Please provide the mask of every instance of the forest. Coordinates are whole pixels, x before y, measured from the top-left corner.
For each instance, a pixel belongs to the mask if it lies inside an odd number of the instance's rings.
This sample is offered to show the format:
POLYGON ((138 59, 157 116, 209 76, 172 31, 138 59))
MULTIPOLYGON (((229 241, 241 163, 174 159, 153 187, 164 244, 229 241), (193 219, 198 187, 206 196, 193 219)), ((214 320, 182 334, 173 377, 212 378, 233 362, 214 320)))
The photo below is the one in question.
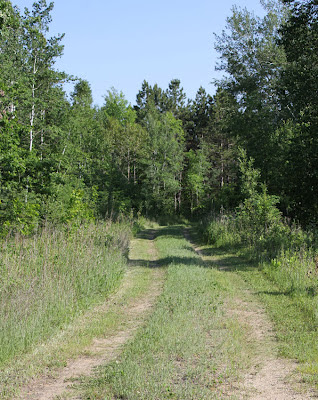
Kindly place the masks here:
POLYGON ((172 79, 167 89, 144 81, 133 106, 126 101, 124 94, 113 88, 106 92, 104 106, 94 108, 89 82, 54 69, 55 62, 63 53, 63 35, 51 38, 48 33, 53 5, 40 0, 22 14, 8 1, 1 1, 0 27, 1 161, 1 199, 0 224, 2 236, 12 232, 32 233, 46 221, 63 224, 73 220, 101 218, 119 213, 150 216, 167 215, 201 216, 212 211, 233 210, 246 198, 243 169, 249 164, 265 192, 276 199, 277 206, 284 216, 305 226, 314 225, 317 219, 317 122, 317 4, 313 1, 263 2, 268 13, 262 19, 247 10, 234 7, 225 29, 215 42, 220 61, 217 67, 225 76, 216 83, 216 94, 211 96, 200 86, 194 100, 187 99, 179 79, 172 79), (69 97, 64 90, 64 82, 74 81, 74 88, 69 97))
MULTIPOLYGON (((63 56, 63 35, 49 36, 54 2, 36 0, 31 9, 19 10, 11 0, 0 0, 0 377, 0 397, 11 399, 30 378, 64 366, 81 351, 85 353, 89 340, 123 326, 142 326, 143 318, 149 322, 118 361, 109 364, 98 379, 84 384, 87 391, 85 399, 222 398, 224 385, 248 366, 258 345, 251 350, 245 324, 233 317, 237 308, 244 317, 244 305, 253 308, 255 292, 272 320, 281 356, 298 361, 303 382, 318 387, 317 313, 318 287, 318 5, 316 0, 260 0, 266 13, 260 17, 246 9, 234 5, 221 34, 215 35, 214 44, 220 58, 216 68, 223 76, 214 82, 214 96, 200 86, 194 99, 188 98, 177 76, 164 88, 144 80, 132 106, 121 92, 112 87, 105 93, 103 106, 94 106, 90 82, 58 70, 55 63, 63 56), (152 317, 127 317, 120 304, 132 313, 138 311, 138 298, 145 308, 154 307, 156 295, 159 299, 152 317), (110 297, 115 296, 109 315, 94 307, 110 297), (63 330, 64 347, 59 349, 46 342, 63 330), (158 379, 153 355, 167 374, 158 379), (225 339, 216 350, 205 339, 207 330, 215 343, 225 339), (66 331, 81 316, 81 330, 66 331), (241 299, 236 303, 230 303, 236 295, 241 299), (228 304, 232 318, 226 317, 228 304), (194 243, 201 242, 202 252, 194 243)), ((252 310, 246 320, 255 318, 252 310)))

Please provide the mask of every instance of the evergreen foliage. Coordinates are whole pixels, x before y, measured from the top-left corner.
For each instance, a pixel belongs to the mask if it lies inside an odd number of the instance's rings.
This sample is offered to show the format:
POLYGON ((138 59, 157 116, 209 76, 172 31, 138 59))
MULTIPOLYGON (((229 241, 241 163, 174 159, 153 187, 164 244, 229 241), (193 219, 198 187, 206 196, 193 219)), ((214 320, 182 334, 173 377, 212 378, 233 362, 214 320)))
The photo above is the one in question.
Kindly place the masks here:
POLYGON ((56 223, 67 223, 122 213, 142 213, 154 216, 180 214, 195 217, 214 210, 235 209, 241 204, 241 215, 254 211, 258 221, 258 207, 278 207, 283 214, 305 224, 316 223, 318 209, 317 120, 317 4, 313 1, 261 1, 267 13, 261 19, 247 10, 234 7, 226 28, 215 40, 220 57, 219 69, 226 74, 218 81, 216 95, 210 96, 201 86, 193 100, 188 100, 179 79, 172 79, 166 89, 143 82, 133 108, 122 93, 112 89, 107 92, 103 107, 94 107, 90 83, 82 79, 72 78, 54 68, 55 62, 63 53, 63 35, 50 38, 49 33, 53 4, 40 0, 22 13, 9 1, 0 1, 0 177, 1 181, 0 228, 2 235, 17 231, 27 234, 34 232, 46 220, 56 223), (63 82, 73 79, 74 89, 69 97, 64 91, 63 82), (251 186, 256 179, 266 184, 266 191, 251 186))

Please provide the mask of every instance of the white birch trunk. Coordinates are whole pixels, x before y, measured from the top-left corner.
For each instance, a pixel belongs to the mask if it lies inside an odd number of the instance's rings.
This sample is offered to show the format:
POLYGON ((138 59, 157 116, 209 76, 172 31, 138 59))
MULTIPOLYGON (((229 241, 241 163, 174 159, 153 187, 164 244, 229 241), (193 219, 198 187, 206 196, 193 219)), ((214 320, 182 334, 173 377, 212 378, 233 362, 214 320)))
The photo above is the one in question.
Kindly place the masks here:
MULTIPOLYGON (((32 105, 30 119, 30 145, 29 149, 31 153, 33 146, 34 134, 34 130, 35 110, 35 89, 36 91, 35 84, 35 79, 34 79, 32 85, 32 105)), ((36 66, 37 60, 37 58, 35 57, 33 65, 33 74, 34 78, 37 72, 36 66)))

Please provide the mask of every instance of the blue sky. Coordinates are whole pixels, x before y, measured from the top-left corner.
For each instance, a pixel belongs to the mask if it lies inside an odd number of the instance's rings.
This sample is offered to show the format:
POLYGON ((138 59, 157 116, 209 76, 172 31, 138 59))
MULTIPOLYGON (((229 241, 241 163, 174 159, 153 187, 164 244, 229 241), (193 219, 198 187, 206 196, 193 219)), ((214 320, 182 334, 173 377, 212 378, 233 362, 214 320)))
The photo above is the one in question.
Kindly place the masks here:
MULTIPOLYGON (((95 104, 102 105, 104 96, 111 87, 123 91, 128 101, 134 104, 136 96, 145 78, 152 85, 156 83, 165 89, 172 78, 179 78, 188 98, 194 98, 198 87, 203 86, 209 93, 214 94, 214 88, 211 81, 219 75, 214 71, 217 60, 217 54, 214 50, 214 33, 220 33, 225 26, 226 17, 231 15, 231 9, 234 4, 252 11, 259 15, 263 15, 263 10, 258 0, 198 0, 194 1, 184 0, 112 0, 55 0, 50 34, 65 33, 63 44, 65 45, 64 56, 56 64, 58 69, 89 81, 91 85, 95 104)), ((26 7, 31 8, 33 0, 11 0, 22 10, 26 7)))

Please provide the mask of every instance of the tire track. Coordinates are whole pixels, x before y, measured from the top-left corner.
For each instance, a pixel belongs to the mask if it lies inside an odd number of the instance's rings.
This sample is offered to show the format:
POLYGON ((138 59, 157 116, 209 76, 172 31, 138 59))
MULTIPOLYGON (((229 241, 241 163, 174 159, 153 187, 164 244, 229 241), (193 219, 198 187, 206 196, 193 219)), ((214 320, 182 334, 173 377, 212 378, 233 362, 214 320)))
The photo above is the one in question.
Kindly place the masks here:
MULTIPOLYGON (((231 307, 225 310, 228 317, 237 319, 241 325, 247 326, 250 334, 249 340, 253 342, 254 352, 250 370, 243 376, 242 381, 230 389, 225 388, 225 392, 228 396, 232 396, 241 400, 247 399, 260 400, 304 400, 318 398, 317 394, 313 392, 297 392, 291 384, 291 377, 297 375, 297 364, 290 360, 280 358, 277 353, 277 343, 274 334, 274 328, 264 309, 254 295, 252 291, 243 288, 236 294, 231 307)), ((199 248, 192 241, 189 231, 185 229, 184 234, 185 238, 189 241, 194 249, 202 258, 205 262, 222 271, 226 271, 230 274, 230 269, 223 266, 221 257, 215 256, 211 257, 203 255, 199 248)), ((299 382, 297 382, 300 390, 301 388, 299 382)))
POLYGON ((136 239, 131 242, 131 248, 129 257, 131 265, 135 265, 127 273, 118 292, 109 299, 103 307, 109 308, 114 304, 120 303, 122 297, 131 285, 132 275, 139 265, 144 260, 139 260, 133 255, 135 247, 142 246, 147 248, 147 258, 146 262, 151 262, 151 276, 149 280, 149 286, 143 295, 129 302, 124 311, 124 327, 118 331, 105 338, 98 338, 94 339, 91 345, 85 351, 86 356, 82 356, 68 362, 66 367, 60 370, 56 378, 43 377, 35 380, 25 387, 18 399, 29 400, 52 400, 57 398, 73 396, 70 384, 78 379, 82 376, 89 376, 93 374, 95 368, 116 359, 121 352, 122 348, 127 342, 133 338, 137 330, 145 321, 162 289, 164 274, 162 270, 156 267, 157 253, 154 242, 155 230, 148 230, 146 239, 136 239))

